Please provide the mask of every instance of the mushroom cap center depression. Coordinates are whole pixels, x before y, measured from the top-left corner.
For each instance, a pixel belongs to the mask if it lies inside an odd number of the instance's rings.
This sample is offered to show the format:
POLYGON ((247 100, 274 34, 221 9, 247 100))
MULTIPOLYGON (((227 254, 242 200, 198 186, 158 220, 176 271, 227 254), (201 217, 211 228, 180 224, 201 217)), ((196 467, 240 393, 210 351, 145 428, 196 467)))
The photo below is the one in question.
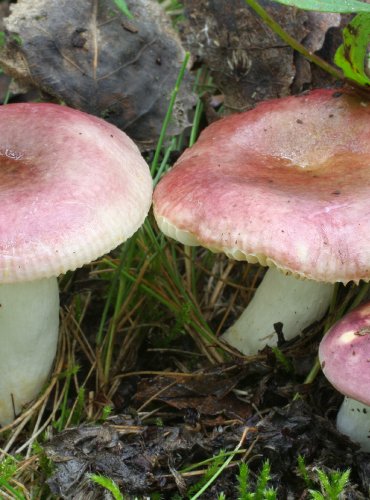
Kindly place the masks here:
MULTIPOLYGON (((70 231, 77 235, 79 230, 85 225, 88 220, 94 221, 94 203, 86 201, 90 198, 98 200, 99 194, 94 184, 94 179, 86 173, 83 181, 80 177, 79 167, 76 163, 76 175, 71 177, 71 172, 63 174, 64 162, 62 158, 56 157, 52 167, 42 159, 42 152, 32 153, 16 151, 9 148, 0 148, 0 202, 1 206, 0 217, 0 251, 3 257, 8 254, 13 256, 15 248, 23 248, 25 252, 31 251, 40 245, 55 245, 54 252, 58 253, 58 245, 64 246, 61 242, 64 233, 70 231)), ((111 188, 119 183, 102 171, 102 176, 106 175, 106 184, 111 188)))
MULTIPOLYGON (((37 155, 8 149, 3 155, 4 147, 0 151, 0 201, 1 205, 0 218, 0 231, 3 236, 0 241, 0 248, 2 252, 42 237, 50 241, 54 238, 58 238, 58 233, 66 225, 64 229, 78 223, 79 217, 84 218, 89 208, 79 203, 76 191, 76 186, 63 179, 63 161, 57 166, 58 158, 52 170, 41 158, 41 154, 37 155), (64 209, 74 203, 77 205, 74 213, 64 209)), ((90 182, 87 176, 86 183, 90 182)))
POLYGON ((78 267, 95 259, 114 248, 133 234, 143 222, 151 204, 152 182, 148 167, 134 143, 120 130, 98 118, 69 108, 52 104, 27 104, 2 105, 0 112, 0 282, 9 283, 39 279, 55 276, 78 267))
POLYGON ((23 202, 27 199, 31 199, 38 195, 44 189, 49 189, 47 182, 48 176, 47 169, 39 162, 37 157, 28 153, 18 151, 14 149, 0 147, 0 196, 2 203, 9 203, 10 206, 17 206, 17 202, 23 202))

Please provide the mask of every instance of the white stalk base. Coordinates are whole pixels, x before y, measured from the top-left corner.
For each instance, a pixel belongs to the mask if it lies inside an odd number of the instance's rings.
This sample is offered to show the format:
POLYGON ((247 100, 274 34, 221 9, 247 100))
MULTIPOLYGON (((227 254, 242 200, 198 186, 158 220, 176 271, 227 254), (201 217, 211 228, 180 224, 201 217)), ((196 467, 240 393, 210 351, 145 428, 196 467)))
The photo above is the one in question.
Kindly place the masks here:
POLYGON ((56 278, 52 278, 23 283, 5 284, 0 285, 0 424, 5 425, 13 420, 23 407, 37 396, 48 378, 56 352, 59 326, 59 297, 58 286, 56 278))
POLYGON ((274 328, 274 324, 282 322, 282 330, 285 340, 289 340, 300 334, 307 327, 315 321, 320 320, 328 308, 331 300, 334 285, 307 280, 300 280, 290 275, 285 275, 275 268, 270 268, 266 273, 253 298, 238 320, 223 334, 222 339, 246 355, 253 355, 266 346, 277 346, 278 337, 274 328))
POLYGON ((351 398, 345 397, 337 416, 337 429, 343 434, 348 436, 352 441, 357 443, 361 446, 361 450, 365 452, 370 452, 370 407, 351 398))

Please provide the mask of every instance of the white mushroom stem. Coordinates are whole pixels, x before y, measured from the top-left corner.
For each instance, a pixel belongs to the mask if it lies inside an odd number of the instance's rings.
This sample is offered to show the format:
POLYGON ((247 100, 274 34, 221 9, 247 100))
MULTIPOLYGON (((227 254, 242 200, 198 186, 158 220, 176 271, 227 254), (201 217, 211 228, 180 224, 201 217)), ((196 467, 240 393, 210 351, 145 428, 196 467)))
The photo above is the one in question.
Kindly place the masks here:
POLYGON ((363 452, 370 452, 370 407, 351 398, 345 397, 337 416, 337 428, 341 433, 346 435, 354 442, 359 443, 363 452))
POLYGON ((56 277, 23 283, 5 284, 0 285, 0 424, 5 425, 14 420, 15 416, 21 411, 23 406, 33 400, 38 394, 48 378, 56 352, 59 324, 59 297, 58 286, 56 277))
POLYGON ((310 280, 300 280, 290 275, 286 275, 275 268, 270 268, 266 273, 253 298, 238 320, 223 335, 222 339, 246 355, 253 355, 266 346, 277 346, 278 338, 274 325, 280 323, 282 324, 282 332, 285 340, 289 340, 302 333, 304 329, 314 322, 321 319, 327 310, 331 300, 334 285, 310 280))

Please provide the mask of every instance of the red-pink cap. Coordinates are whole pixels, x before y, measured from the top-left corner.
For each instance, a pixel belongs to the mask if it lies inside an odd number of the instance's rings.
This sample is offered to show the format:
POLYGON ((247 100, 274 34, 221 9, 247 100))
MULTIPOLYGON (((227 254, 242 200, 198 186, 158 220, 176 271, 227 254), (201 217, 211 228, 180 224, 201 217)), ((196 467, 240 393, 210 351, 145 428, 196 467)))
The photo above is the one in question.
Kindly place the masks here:
POLYGON ((349 397, 370 406, 370 303, 367 303, 348 314, 334 325, 326 334, 321 342, 319 350, 319 356, 322 369, 326 377, 335 388, 343 394, 349 397))
POLYGON ((27 103, 0 106, 0 282, 17 282, 55 276, 83 265, 109 251, 128 238, 138 229, 145 219, 151 203, 152 183, 148 167, 134 143, 119 129, 96 117, 60 105, 27 103))
POLYGON ((332 90, 317 90, 298 97, 290 97, 263 102, 251 111, 227 117, 211 125, 203 132, 195 145, 184 153, 170 172, 163 177, 154 193, 154 212, 160 228, 167 234, 186 244, 199 244, 214 251, 223 251, 232 258, 274 266, 302 277, 328 282, 370 279, 370 104, 350 95, 332 90))

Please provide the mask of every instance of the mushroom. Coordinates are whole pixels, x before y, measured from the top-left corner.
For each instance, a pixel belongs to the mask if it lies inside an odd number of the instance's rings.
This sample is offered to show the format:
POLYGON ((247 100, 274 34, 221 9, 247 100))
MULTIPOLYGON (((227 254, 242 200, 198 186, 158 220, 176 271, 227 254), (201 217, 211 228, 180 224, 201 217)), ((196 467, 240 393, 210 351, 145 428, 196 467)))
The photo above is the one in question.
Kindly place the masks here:
POLYGON ((334 325, 326 334, 320 343, 319 356, 322 369, 326 377, 335 388, 345 396, 337 416, 337 427, 340 432, 350 437, 352 441, 359 443, 363 451, 370 452, 370 302, 352 311, 334 325))
POLYGON ((58 335, 59 302, 57 276, 91 261, 114 248, 132 235, 144 221, 151 203, 152 183, 148 168, 134 143, 120 130, 96 117, 60 105, 27 103, 0 106, 0 345, 0 424, 4 425, 12 421, 22 408, 36 396, 48 378, 55 355, 58 335))
POLYGON ((223 334, 222 338, 245 354, 254 354, 267 344, 276 346, 280 322, 286 340, 298 335, 309 325, 323 316, 330 302, 334 283, 370 279, 370 212, 369 203, 370 161, 370 106, 355 96, 329 89, 263 102, 252 110, 221 119, 205 129, 194 146, 186 151, 156 187, 153 198, 154 213, 160 229, 169 236, 187 245, 201 245, 215 252, 223 252, 231 258, 270 267, 251 302, 238 320, 223 334))

